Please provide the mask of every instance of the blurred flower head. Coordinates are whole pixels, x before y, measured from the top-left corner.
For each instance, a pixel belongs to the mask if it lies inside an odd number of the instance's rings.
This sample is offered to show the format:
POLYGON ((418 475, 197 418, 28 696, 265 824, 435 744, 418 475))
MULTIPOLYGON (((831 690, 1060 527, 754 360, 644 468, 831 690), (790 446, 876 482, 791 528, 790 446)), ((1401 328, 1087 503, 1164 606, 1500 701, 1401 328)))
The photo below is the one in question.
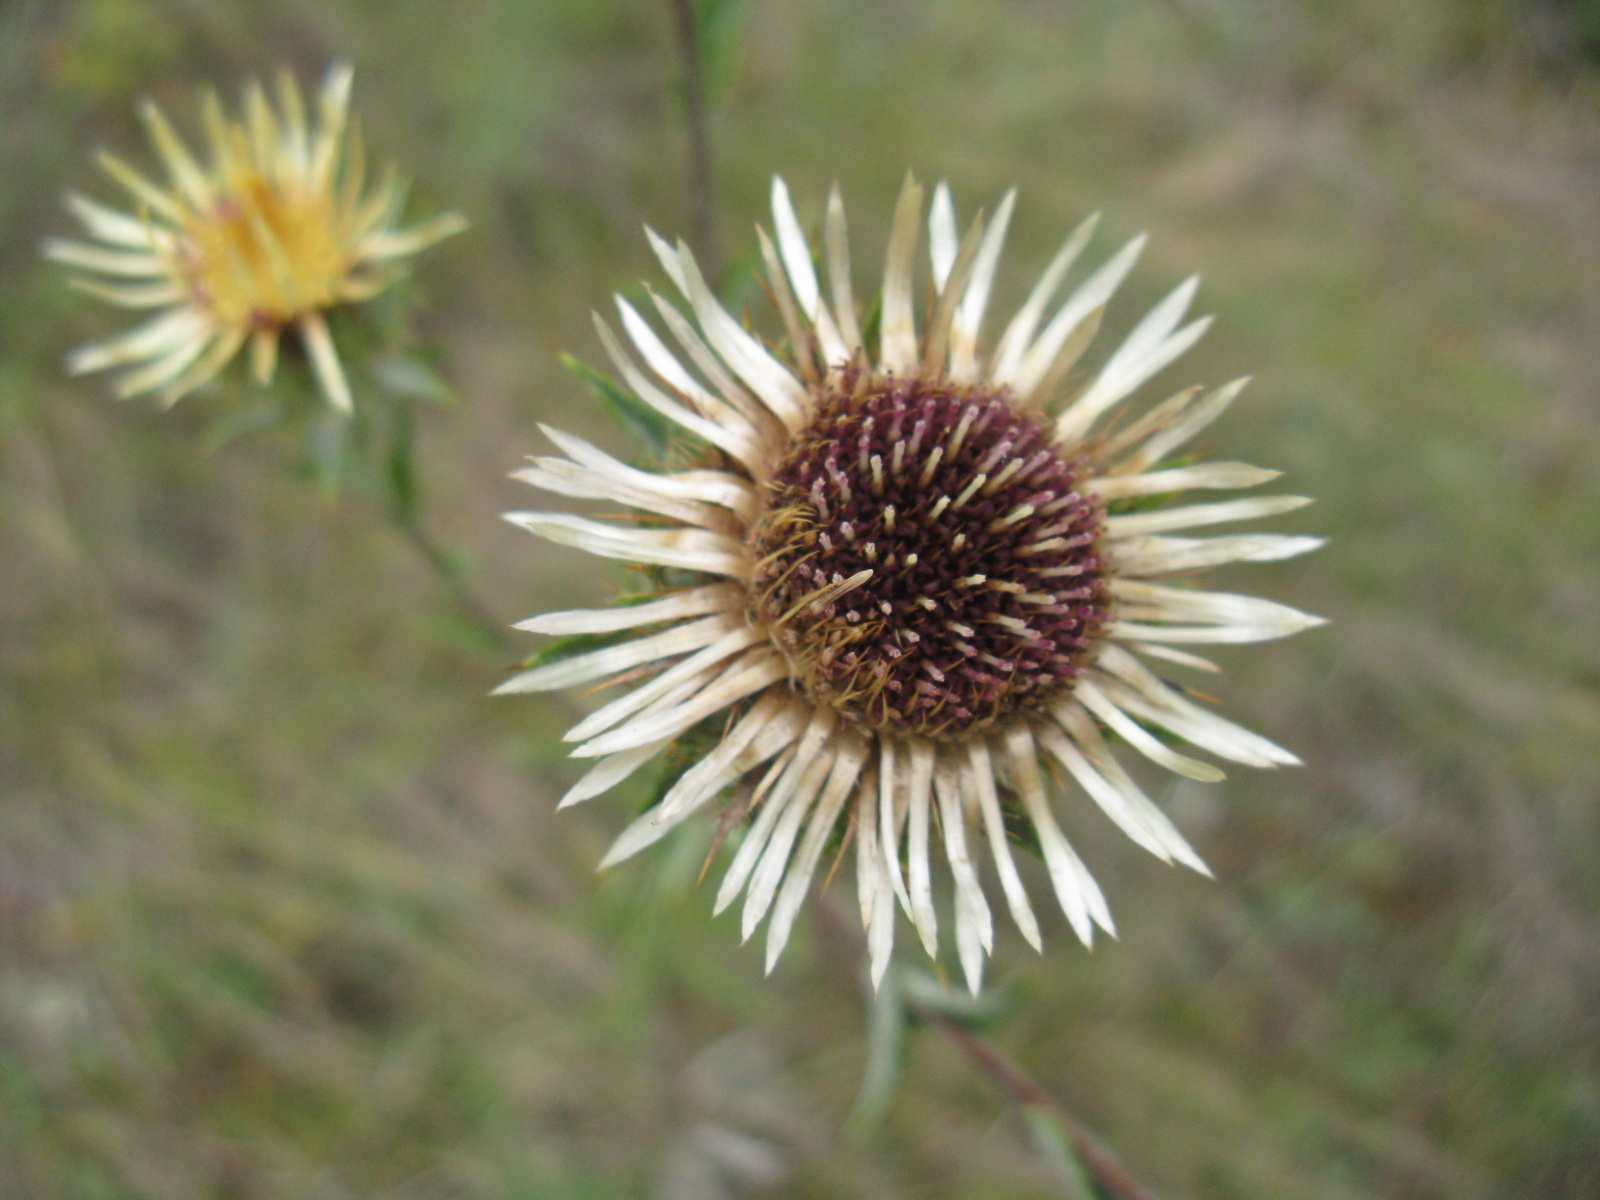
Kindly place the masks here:
POLYGON ((280 76, 276 108, 257 83, 246 88, 242 120, 228 119, 213 92, 201 99, 210 160, 202 164, 190 151, 155 104, 146 100, 140 112, 169 176, 165 186, 152 182, 110 153, 100 154, 100 165, 134 198, 133 212, 121 212, 74 193, 67 201, 93 241, 49 240, 45 253, 77 269, 75 286, 120 307, 156 310, 156 315, 126 333, 77 349, 67 361, 74 374, 120 368, 112 387, 120 398, 155 392, 168 404, 216 376, 249 342, 252 375, 260 385, 272 381, 282 331, 297 330, 321 390, 335 409, 351 410, 350 390, 324 316, 330 308, 369 299, 400 277, 400 261, 464 227, 463 218, 449 213, 404 229, 397 225, 404 192, 391 169, 369 187, 360 138, 347 118, 352 70, 338 63, 330 69, 320 92, 314 128, 298 86, 287 71, 280 76))
POLYGON ((540 458, 517 476, 550 492, 624 505, 640 515, 620 522, 544 512, 508 513, 509 520, 549 539, 647 567, 659 593, 638 604, 538 616, 520 628, 567 636, 563 653, 508 680, 501 692, 528 692, 610 681, 628 686, 569 732, 575 756, 598 760, 562 804, 600 794, 681 739, 689 766, 619 838, 604 863, 626 859, 720 797, 723 829, 746 825, 715 901, 718 912, 742 895, 745 938, 767 917, 767 969, 777 960, 820 863, 854 845, 859 904, 877 981, 890 959, 897 907, 936 954, 935 859, 949 869, 957 953, 974 992, 994 935, 983 857, 1021 934, 1038 949, 1040 930, 1011 847, 1017 839, 1039 851, 1063 912, 1083 942, 1114 926, 1104 897, 1058 825, 1055 806, 1081 792, 1136 842, 1163 859, 1207 870, 1178 830, 1119 763, 1110 740, 1178 775, 1215 782, 1223 772, 1172 743, 1264 769, 1297 762, 1293 755, 1198 704, 1164 674, 1218 669, 1187 646, 1272 640, 1321 622, 1273 601, 1195 589, 1186 577, 1216 563, 1284 559, 1316 547, 1320 539, 1255 533, 1194 537, 1188 531, 1282 514, 1307 502, 1293 495, 1166 505, 1177 493, 1258 487, 1279 473, 1239 463, 1173 459, 1239 395, 1244 379, 1208 392, 1193 386, 1133 416, 1120 415, 1131 395, 1199 339, 1210 318, 1183 323, 1197 283, 1188 279, 1151 310, 1093 373, 1074 374, 1108 302, 1144 246, 1137 237, 1052 304, 1095 229, 1094 216, 1073 232, 995 342, 980 336, 1015 193, 959 234, 948 188, 937 188, 928 219, 931 297, 919 323, 914 278, 924 191, 909 177, 894 214, 880 301, 863 329, 853 289, 843 204, 834 190, 823 223, 824 286, 783 182, 772 185, 775 242, 761 232, 769 288, 785 325, 786 349, 774 353, 717 302, 687 247, 649 237, 687 311, 651 292, 658 327, 620 296, 615 302, 631 348, 597 315, 597 330, 633 397, 704 445, 687 469, 636 470, 568 433, 546 431, 566 457, 540 458))

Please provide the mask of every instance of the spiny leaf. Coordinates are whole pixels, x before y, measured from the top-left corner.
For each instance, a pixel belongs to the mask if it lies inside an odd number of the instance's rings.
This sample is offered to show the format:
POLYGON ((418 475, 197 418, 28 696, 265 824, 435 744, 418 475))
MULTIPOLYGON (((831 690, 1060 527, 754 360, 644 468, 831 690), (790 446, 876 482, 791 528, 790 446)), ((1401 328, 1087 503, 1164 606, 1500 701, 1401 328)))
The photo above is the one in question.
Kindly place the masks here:
POLYGON ((676 430, 669 421, 602 372, 569 354, 562 354, 562 364, 583 382, 624 430, 638 440, 645 448, 653 465, 660 465, 666 458, 676 430))
MULTIPOLYGON (((1157 494, 1131 496, 1114 498, 1106 503, 1106 515, 1119 515, 1156 510, 1166 507, 1177 493, 1169 492, 1157 494)), ((1197 455, 1187 455, 1163 461, 1162 470, 1173 469, 1191 465, 1199 461, 1197 455)))
MULTIPOLYGON (((558 637, 519 663, 519 669, 530 669, 593 650, 599 649, 641 636, 648 626, 633 627, 601 633, 575 634, 558 637)), ((662 599, 663 589, 622 594, 613 597, 607 602, 610 607, 632 607, 662 599)))
POLYGON ((999 790, 1002 823, 1008 840, 1027 850, 1042 861, 1044 856, 1037 830, 1026 814, 1022 805, 1009 789, 1002 785, 999 790))
POLYGON ((519 669, 533 669, 590 651, 604 648, 627 640, 638 635, 638 629, 628 629, 604 633, 578 634, 558 637, 521 661, 518 665, 519 669))
POLYGON ((861 327, 862 346, 870 349, 874 357, 881 357, 880 339, 882 316, 882 301, 880 296, 875 299, 861 327))
POLYGON ((708 717, 681 735, 667 747, 662 756, 662 765, 641 811, 655 807, 686 772, 705 757, 719 742, 728 721, 727 713, 718 713, 708 717))

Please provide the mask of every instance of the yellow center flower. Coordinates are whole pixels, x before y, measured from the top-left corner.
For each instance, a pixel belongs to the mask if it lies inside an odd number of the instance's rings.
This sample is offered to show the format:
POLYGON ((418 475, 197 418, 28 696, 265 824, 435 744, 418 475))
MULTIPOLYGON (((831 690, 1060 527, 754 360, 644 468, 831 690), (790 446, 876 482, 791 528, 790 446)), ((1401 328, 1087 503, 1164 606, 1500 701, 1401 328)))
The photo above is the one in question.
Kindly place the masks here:
POLYGON ((196 299, 207 306, 220 323, 231 326, 248 325, 259 328, 285 325, 307 310, 328 307, 340 301, 340 285, 350 272, 349 252, 338 235, 341 231, 327 193, 279 188, 257 174, 242 172, 207 213, 201 214, 188 226, 178 248, 178 259, 196 299))
POLYGON ((155 105, 147 102, 141 113, 169 175, 169 186, 159 187, 110 154, 100 156, 103 167, 135 197, 137 214, 122 213, 74 194, 68 202, 95 241, 47 241, 46 254, 88 273, 74 280, 80 288, 120 306, 161 310, 151 320, 120 336, 79 349, 68 361, 74 373, 126 367, 113 386, 120 397, 156 391, 169 403, 211 379, 250 341, 253 377, 265 385, 274 375, 279 334, 290 325, 298 329, 324 395, 340 411, 351 410, 350 390, 323 315, 330 307, 367 300, 399 278, 399 261, 465 226, 458 214, 444 214, 408 229, 397 226, 402 191, 392 171, 369 190, 359 138, 347 121, 351 71, 336 64, 322 86, 314 130, 298 87, 287 73, 281 78, 276 109, 257 84, 246 89, 243 119, 229 120, 213 94, 202 99, 210 162, 198 162, 155 105))

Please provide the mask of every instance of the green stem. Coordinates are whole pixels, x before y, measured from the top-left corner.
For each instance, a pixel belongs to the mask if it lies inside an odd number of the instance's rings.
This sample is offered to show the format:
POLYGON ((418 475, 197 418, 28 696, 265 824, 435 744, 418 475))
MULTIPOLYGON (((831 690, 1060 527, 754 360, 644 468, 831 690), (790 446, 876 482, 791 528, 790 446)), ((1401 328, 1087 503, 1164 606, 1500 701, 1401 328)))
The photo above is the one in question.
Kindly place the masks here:
POLYGON ((1153 1194, 1136 1181, 1114 1154, 1094 1137, 1092 1133, 1048 1093, 989 1043, 948 1016, 939 1015, 930 1018, 944 1029, 969 1058, 1006 1096, 1023 1113, 1042 1111, 1050 1113, 1064 1130, 1078 1159, 1097 1187, 1118 1200, 1154 1200, 1153 1194))
POLYGON ((387 486, 384 508, 391 523, 423 558, 450 594, 461 613, 468 618, 489 648, 502 652, 510 648, 503 624, 470 586, 458 558, 430 535, 421 522, 423 491, 416 464, 417 418, 414 396, 396 393, 390 390, 389 443, 384 480, 387 486))
POLYGON ((717 230, 711 142, 705 90, 704 58, 694 0, 670 0, 683 72, 683 95, 688 136, 688 184, 691 224, 697 252, 707 279, 714 288, 721 280, 721 254, 717 230))
POLYGON ((509 642, 504 632, 505 623, 498 619, 472 588, 466 579, 457 560, 421 526, 416 517, 391 510, 390 514, 393 525, 427 563, 450 594, 457 607, 496 652, 509 649, 509 642))
MULTIPOLYGON (((1088 1178, 1099 1191, 1115 1200, 1152 1200, 1156 1199, 1084 1125, 1014 1063, 973 1030, 948 1006, 932 1004, 918 997, 916 989, 898 987, 892 969, 883 984, 886 992, 893 987, 898 993, 881 998, 895 1002, 923 1023, 943 1028, 977 1069, 986 1076, 1016 1108, 1031 1134, 1037 1135, 1038 1117, 1048 1115, 1062 1131, 1088 1178)), ((816 897, 815 910, 821 922, 837 940, 847 945, 860 965, 866 961, 866 943, 862 934, 843 913, 834 898, 825 894, 816 897)), ((856 1113, 857 1124, 872 1115, 870 1109, 887 1107, 884 1083, 874 1080, 867 1108, 856 1113)), ((1064 1179, 1074 1198, 1083 1193, 1074 1179, 1064 1179)), ((869 1018, 882 1022, 882 1013, 869 1018)))

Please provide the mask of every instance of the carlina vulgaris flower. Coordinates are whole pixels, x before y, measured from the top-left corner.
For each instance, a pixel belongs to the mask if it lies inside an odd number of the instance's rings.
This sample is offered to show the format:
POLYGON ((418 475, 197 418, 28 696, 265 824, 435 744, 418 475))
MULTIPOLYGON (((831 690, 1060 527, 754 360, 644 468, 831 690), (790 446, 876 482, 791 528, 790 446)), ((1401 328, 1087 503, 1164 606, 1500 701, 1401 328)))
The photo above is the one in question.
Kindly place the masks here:
POLYGON ((562 798, 563 808, 608 790, 687 734, 712 743, 615 842, 601 866, 627 859, 720 797, 723 827, 746 826, 714 901, 718 913, 742 895, 745 939, 768 917, 766 969, 778 959, 826 849, 854 841, 858 896, 875 985, 888 967, 899 908, 935 956, 939 929, 932 877, 937 844, 949 868, 957 954, 974 993, 995 933, 979 860, 986 856, 1018 930, 1038 950, 1041 933, 1010 844, 1019 835, 1038 849, 1065 917, 1085 944, 1114 925, 1102 892, 1061 831, 1054 809, 1075 783, 1130 838, 1159 857, 1210 873, 1185 839, 1118 761, 1110 739, 1179 776, 1216 782, 1223 772, 1173 745, 1181 741, 1223 760, 1264 768, 1298 763, 1294 755, 1199 704, 1164 673, 1219 669, 1184 647, 1274 640, 1322 621, 1267 599, 1201 590, 1172 578, 1218 564, 1286 559, 1319 546, 1321 538, 1252 533, 1194 537, 1183 531, 1283 514, 1308 502, 1288 495, 1165 506, 1179 492, 1254 488, 1280 473, 1234 462, 1173 463, 1172 457, 1233 403, 1245 379, 1208 391, 1193 386, 1121 423, 1106 418, 1202 336, 1210 318, 1182 323, 1198 282, 1189 278, 1139 321, 1098 369, 1065 389, 1111 298, 1145 245, 1138 236, 1050 306, 1097 224, 1093 215, 1073 232, 991 349, 979 336, 1016 192, 960 236, 948 187, 936 188, 929 220, 933 297, 918 333, 913 278, 924 191, 909 175, 893 217, 878 313, 863 331, 854 297, 844 209, 836 186, 827 201, 822 242, 827 292, 782 180, 771 188, 776 241, 759 231, 770 287, 788 343, 772 351, 717 302, 686 246, 647 236, 687 310, 649 291, 666 338, 625 298, 615 300, 631 348, 596 314, 600 337, 632 395, 707 446, 691 469, 637 470, 570 434, 544 429, 566 457, 540 457, 515 476, 554 494, 619 503, 640 515, 617 522, 553 512, 509 512, 508 520, 550 540, 663 571, 673 586, 639 604, 535 616, 517 628, 578 638, 577 650, 511 677, 498 692, 531 692, 611 681, 630 685, 568 732, 575 757, 599 760, 562 798))
POLYGON ((72 374, 122 369, 112 386, 119 399, 154 392, 168 405, 218 375, 249 342, 251 375, 262 386, 274 378, 281 333, 296 329, 322 394, 341 413, 353 410, 350 389, 325 318, 329 309, 370 299, 400 278, 403 260, 465 227, 464 218, 449 212, 405 228, 398 225, 405 192, 392 167, 370 186, 359 129, 349 116, 352 69, 338 62, 328 70, 319 95, 314 126, 292 73, 280 73, 275 107, 257 82, 246 86, 241 120, 229 119, 213 91, 200 100, 210 161, 198 161, 154 102, 146 99, 139 111, 169 177, 166 185, 156 184, 109 152, 100 152, 99 165, 134 197, 134 212, 119 211, 72 192, 66 202, 94 241, 47 239, 45 254, 78 270, 74 285, 116 306, 156 310, 156 315, 125 333, 76 349, 67 360, 72 374))

